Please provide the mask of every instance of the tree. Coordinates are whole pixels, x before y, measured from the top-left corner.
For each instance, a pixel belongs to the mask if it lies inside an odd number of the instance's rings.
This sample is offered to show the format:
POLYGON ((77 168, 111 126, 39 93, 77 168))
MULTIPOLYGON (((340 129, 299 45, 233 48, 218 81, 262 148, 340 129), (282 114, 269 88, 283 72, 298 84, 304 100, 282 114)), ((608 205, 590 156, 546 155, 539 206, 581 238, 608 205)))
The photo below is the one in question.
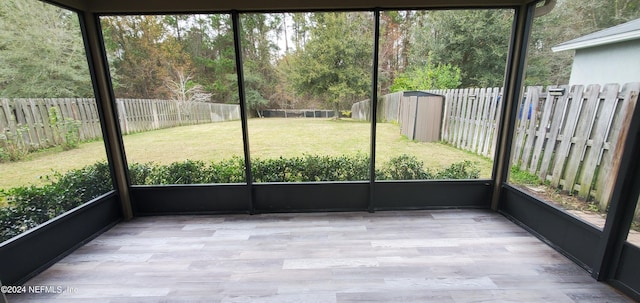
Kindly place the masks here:
POLYGON ((188 20, 186 29, 182 29, 183 33, 180 42, 183 48, 193 63, 192 73, 194 82, 202 85, 203 89, 212 95, 212 102, 233 103, 238 103, 238 92, 233 35, 231 20, 230 16, 225 14, 213 14, 211 15, 192 15, 188 20))
POLYGON ((399 16, 399 12, 395 11, 386 11, 381 13, 380 18, 380 36, 378 60, 379 61, 378 76, 378 81, 381 88, 381 95, 389 92, 389 88, 397 74, 403 71, 400 66, 400 59, 401 55, 400 44, 401 37, 400 24, 402 20, 399 16))
POLYGON ((172 78, 172 69, 190 71, 192 64, 190 58, 178 42, 176 36, 172 35, 166 22, 161 16, 143 16, 120 16, 103 18, 105 29, 105 39, 109 39, 107 46, 110 52, 110 60, 116 72, 120 84, 114 87, 117 96, 121 98, 156 98, 161 99, 168 98, 171 94, 170 90, 165 84, 167 80, 172 78))
POLYGON ((395 78, 393 83, 390 88, 392 92, 412 90, 446 89, 451 88, 457 88, 461 83, 461 74, 460 69, 449 64, 435 66, 431 64, 424 65, 426 66, 414 68, 404 73, 395 78))
POLYGON ((0 6, 0 96, 5 97, 93 97, 93 90, 86 57, 80 31, 77 15, 72 12, 36 0, 2 0, 0 6))
POLYGON ((303 48, 296 50, 291 59, 291 64, 287 74, 287 79, 298 94, 322 98, 328 106, 338 112, 344 106, 350 107, 352 103, 366 98, 369 94, 371 86, 372 42, 372 28, 371 15, 367 13, 330 13, 314 13, 312 20, 314 24, 310 31, 310 36, 303 48))
POLYGON ((173 100, 185 102, 207 102, 211 101, 211 94, 204 91, 203 86, 192 81, 193 78, 191 74, 184 75, 186 73, 182 70, 174 70, 174 73, 176 80, 168 79, 166 85, 169 89, 173 100))
POLYGON ((434 11, 429 13, 422 29, 422 35, 427 35, 421 40, 426 41, 426 49, 420 53, 428 55, 428 61, 436 65, 449 64, 459 67, 461 72, 461 86, 466 87, 482 87, 501 86, 503 82, 513 18, 512 10, 450 10, 448 11, 434 11))
POLYGON ((311 22, 312 13, 291 13, 292 27, 292 40, 294 44, 295 49, 302 49, 306 43, 308 39, 312 21, 311 22))
POLYGON ((281 14, 244 14, 242 20, 242 49, 244 65, 243 64, 247 106, 259 116, 259 109, 265 106, 269 103, 272 96, 276 95, 276 87, 279 79, 277 73, 274 63, 275 63, 279 47, 271 37, 276 37, 281 33, 282 29, 281 25, 283 20, 281 14))

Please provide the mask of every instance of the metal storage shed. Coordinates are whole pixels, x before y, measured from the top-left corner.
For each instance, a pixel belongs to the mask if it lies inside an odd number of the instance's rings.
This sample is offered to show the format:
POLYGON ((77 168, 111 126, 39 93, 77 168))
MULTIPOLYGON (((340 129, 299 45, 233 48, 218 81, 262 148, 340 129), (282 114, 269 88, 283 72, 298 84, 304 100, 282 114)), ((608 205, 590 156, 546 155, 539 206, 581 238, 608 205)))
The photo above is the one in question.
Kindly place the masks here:
POLYGON ((444 103, 444 96, 421 91, 405 91, 400 103, 400 115, 401 134, 406 136, 408 139, 423 142, 432 142, 440 140, 444 103))

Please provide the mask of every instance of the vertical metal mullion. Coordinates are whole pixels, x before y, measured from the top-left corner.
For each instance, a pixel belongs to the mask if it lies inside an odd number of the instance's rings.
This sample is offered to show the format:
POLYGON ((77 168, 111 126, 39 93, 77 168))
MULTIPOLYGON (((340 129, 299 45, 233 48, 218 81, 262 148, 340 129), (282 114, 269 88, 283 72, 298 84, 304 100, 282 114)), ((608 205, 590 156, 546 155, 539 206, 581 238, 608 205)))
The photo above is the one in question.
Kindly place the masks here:
POLYGON ((115 97, 108 67, 108 63, 104 45, 104 40, 102 36, 99 18, 95 14, 81 11, 78 15, 92 82, 102 131, 103 139, 115 189, 118 193, 124 220, 129 220, 133 218, 133 207, 130 195, 130 181, 128 173, 128 168, 122 135, 116 109, 115 97))
POLYGON ((592 276, 600 281, 613 279, 619 266, 620 256, 635 214, 635 210, 640 192, 640 161, 637 156, 640 151, 640 142, 637 141, 640 137, 640 105, 636 104, 628 128, 622 152, 619 169, 615 177, 616 181, 611 197, 609 209, 602 235, 596 255, 596 260, 593 266, 592 276))
POLYGON ((377 121, 378 77, 379 53, 380 23, 380 9, 374 9, 374 34, 372 78, 372 90, 370 106, 371 128, 371 134, 370 165, 370 184, 369 188, 370 190, 368 210, 372 213, 374 211, 375 183, 376 178, 375 173, 376 143, 376 125, 377 121))
POLYGON ((248 127, 246 105, 246 96, 244 82, 244 80, 241 37, 240 34, 240 27, 239 14, 236 10, 231 12, 232 21, 236 67, 240 108, 243 142, 246 181, 247 185, 247 189, 249 192, 248 211, 249 215, 254 213, 254 201, 253 184, 251 166, 249 142, 248 127))
POLYGON ((515 123, 517 115, 517 106, 521 97, 528 41, 535 11, 535 3, 523 5, 515 9, 515 13, 510 45, 505 74, 503 98, 498 126, 497 142, 498 144, 494 160, 492 175, 494 180, 491 205, 492 210, 498 210, 501 198, 501 190, 503 183, 507 180, 510 166, 511 153, 515 123))

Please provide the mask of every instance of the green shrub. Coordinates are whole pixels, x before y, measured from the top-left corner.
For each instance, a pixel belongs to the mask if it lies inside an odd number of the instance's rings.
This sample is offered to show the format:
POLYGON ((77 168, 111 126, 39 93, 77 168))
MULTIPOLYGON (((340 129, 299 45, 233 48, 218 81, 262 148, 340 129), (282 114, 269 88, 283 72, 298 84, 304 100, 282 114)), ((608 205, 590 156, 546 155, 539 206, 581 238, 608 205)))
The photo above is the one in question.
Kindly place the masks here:
POLYGON ((55 141, 61 145, 64 150, 68 150, 78 148, 80 144, 80 131, 81 121, 70 118, 63 118, 58 108, 56 107, 51 107, 49 110, 49 123, 55 135, 55 141))
MULTIPOLYGON (((9 239, 45 222, 112 189, 110 169, 107 163, 99 162, 80 169, 72 170, 63 174, 55 173, 46 179, 50 181, 48 185, 20 187, 0 191, 0 201, 6 201, 6 206, 0 208, 0 242, 9 239)), ((352 155, 332 156, 306 155, 300 157, 252 160, 252 173, 254 182, 282 182, 349 181, 368 180, 370 160, 368 156, 361 154, 352 155)), ((243 158, 236 157, 216 163, 189 160, 163 165, 151 163, 140 164, 134 163, 129 167, 129 174, 132 184, 141 185, 174 184, 233 183, 245 182, 245 164, 243 158)), ((440 170, 425 169, 423 163, 414 156, 404 155, 392 159, 376 171, 376 177, 381 180, 442 179, 469 179, 478 178, 479 170, 471 161, 459 162, 440 170)))
POLYGON ((153 170, 149 180, 153 184, 191 184, 208 183, 207 176, 211 175, 208 165, 202 161, 186 160, 181 162, 175 162, 165 166, 156 166, 153 170))
POLYGON ((351 157, 345 156, 341 156, 336 158, 335 166, 339 167, 338 171, 340 180, 349 180, 353 181, 364 180, 369 180, 369 172, 370 160, 368 156, 360 154, 351 157))
POLYGON ((151 163, 143 163, 145 164, 137 163, 133 163, 129 165, 129 175, 131 184, 140 185, 151 184, 150 179, 153 174, 154 174, 154 170, 155 164, 151 163))
POLYGON ((437 64, 430 63, 422 66, 415 66, 396 76, 393 83, 390 87, 391 92, 415 90, 426 90, 434 89, 457 88, 461 83, 461 71, 459 67, 449 64, 437 64))
POLYGON ((69 171, 63 174, 57 173, 53 174, 53 180, 52 184, 58 196, 58 201, 63 201, 61 210, 62 212, 77 206, 102 194, 112 189, 111 176, 109 165, 105 162, 98 162, 83 168, 69 171))
POLYGON ((479 178, 480 171, 473 162, 467 160, 460 162, 451 164, 450 166, 442 170, 435 173, 435 179, 475 179, 479 178))
POLYGON ((528 171, 523 171, 517 166, 511 166, 510 173, 509 177, 511 182, 516 184, 529 185, 540 185, 543 183, 537 175, 529 173, 528 171))
MULTIPOLYGON (((57 197, 54 186, 50 185, 40 187, 34 186, 13 188, 2 194, 7 197, 7 202, 8 206, 3 209, 4 215, 0 216, 4 219, 8 219, 10 222, 0 222, 1 227, 15 229, 18 234, 49 220, 55 216, 57 206, 55 202, 57 197), (14 216, 11 218, 4 218, 9 215, 14 216)), ((0 234, 13 234, 13 232, 8 232, 2 231, 0 234)))
POLYGON ((0 191, 0 195, 6 200, 7 206, 0 208, 0 243, 45 222, 106 192, 112 189, 110 172, 108 164, 103 161, 80 169, 70 171, 63 174, 55 173, 49 177, 45 177, 52 183, 41 186, 24 186, 0 191))
MULTIPOLYGON (((259 158, 252 159, 252 176, 253 182, 305 182, 328 181, 356 181, 369 180, 369 157, 362 154, 336 156, 306 155, 299 157, 283 158, 285 157, 263 159, 259 158)), ((136 163, 131 164, 129 169, 132 184, 141 185, 187 184, 230 183, 245 183, 245 172, 244 159, 237 157, 227 160, 208 164, 202 161, 187 160, 166 165, 160 165, 153 163, 140 164, 136 163)), ((441 170, 424 169, 424 163, 412 155, 400 155, 383 164, 381 169, 376 170, 376 178, 380 180, 452 179, 475 179, 479 177, 479 170, 475 164, 469 161, 455 163, 441 170)))
POLYGON ((296 179, 291 177, 286 177, 292 173, 289 171, 292 165, 287 165, 287 162, 291 162, 295 159, 286 159, 281 157, 276 159, 261 159, 257 158, 252 160, 252 178, 254 182, 285 182, 290 179, 296 179))
POLYGON ((9 161, 10 157, 8 152, 2 147, 0 145, 0 163, 9 161))
POLYGON ((267 159, 261 159, 257 158, 252 160, 252 174, 254 182, 302 182, 325 181, 348 181, 367 180, 369 177, 369 158, 359 154, 354 156, 329 156, 305 155, 302 157, 267 159))
POLYGON ((15 207, 11 206, 8 206, 0 208, 0 243, 4 241, 12 238, 20 234, 34 226, 26 227, 26 223, 23 211, 18 211, 15 207))
POLYGON ((414 156, 405 154, 391 159, 391 160, 383 165, 383 168, 376 171, 376 178, 380 180, 419 180, 442 179, 475 179, 479 178, 480 169, 472 162, 466 160, 462 162, 454 163, 447 167, 441 170, 437 170, 425 169, 423 162, 419 160, 414 156))
POLYGON ((16 132, 6 131, 4 133, 0 133, 0 162, 17 161, 24 159, 27 155, 29 151, 29 147, 24 140, 24 136, 27 131, 28 133, 28 128, 24 127, 18 127, 16 132))
POLYGON ((433 179, 433 175, 429 170, 425 170, 423 162, 419 160, 414 156, 405 154, 400 156, 392 158, 389 162, 385 163, 382 169, 375 173, 378 180, 405 180, 428 179, 433 179))
POLYGON ((239 157, 233 157, 233 158, 216 163, 211 164, 209 172, 210 173, 207 179, 208 183, 240 183, 245 182, 245 167, 244 160, 239 157))

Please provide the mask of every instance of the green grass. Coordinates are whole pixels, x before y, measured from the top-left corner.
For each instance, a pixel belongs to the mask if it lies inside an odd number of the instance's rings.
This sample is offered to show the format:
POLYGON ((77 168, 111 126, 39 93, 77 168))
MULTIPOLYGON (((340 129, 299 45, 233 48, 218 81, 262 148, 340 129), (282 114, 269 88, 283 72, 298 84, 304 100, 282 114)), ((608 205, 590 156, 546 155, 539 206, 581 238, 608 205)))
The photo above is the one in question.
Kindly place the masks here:
MULTIPOLYGON (((300 156, 304 154, 330 155, 334 156, 355 153, 370 154, 370 124, 346 119, 338 120, 316 119, 249 119, 249 131, 250 149, 252 157, 268 158, 300 156)), ((218 123, 179 127, 128 135, 123 138, 128 161, 141 163, 150 162, 166 164, 187 159, 209 161, 217 161, 243 155, 241 124, 238 120, 218 123)), ((0 164, 0 190, 17 186, 42 183, 41 176, 51 175, 53 171, 63 172, 72 169, 84 167, 106 158, 102 140, 82 144, 76 149, 64 151, 60 148, 45 150, 30 154, 26 160, 0 164)), ((481 178, 490 178, 492 161, 440 143, 426 143, 410 141, 400 135, 399 126, 389 123, 378 123, 377 128, 377 154, 376 163, 380 164, 402 154, 411 154, 424 162, 426 167, 435 168, 442 168, 456 162, 469 160, 479 165, 481 178)))
POLYGON ((531 172, 521 170, 516 166, 512 166, 511 171, 509 175, 509 181, 513 183, 524 185, 541 185, 545 183, 540 180, 538 176, 530 173, 531 172))

